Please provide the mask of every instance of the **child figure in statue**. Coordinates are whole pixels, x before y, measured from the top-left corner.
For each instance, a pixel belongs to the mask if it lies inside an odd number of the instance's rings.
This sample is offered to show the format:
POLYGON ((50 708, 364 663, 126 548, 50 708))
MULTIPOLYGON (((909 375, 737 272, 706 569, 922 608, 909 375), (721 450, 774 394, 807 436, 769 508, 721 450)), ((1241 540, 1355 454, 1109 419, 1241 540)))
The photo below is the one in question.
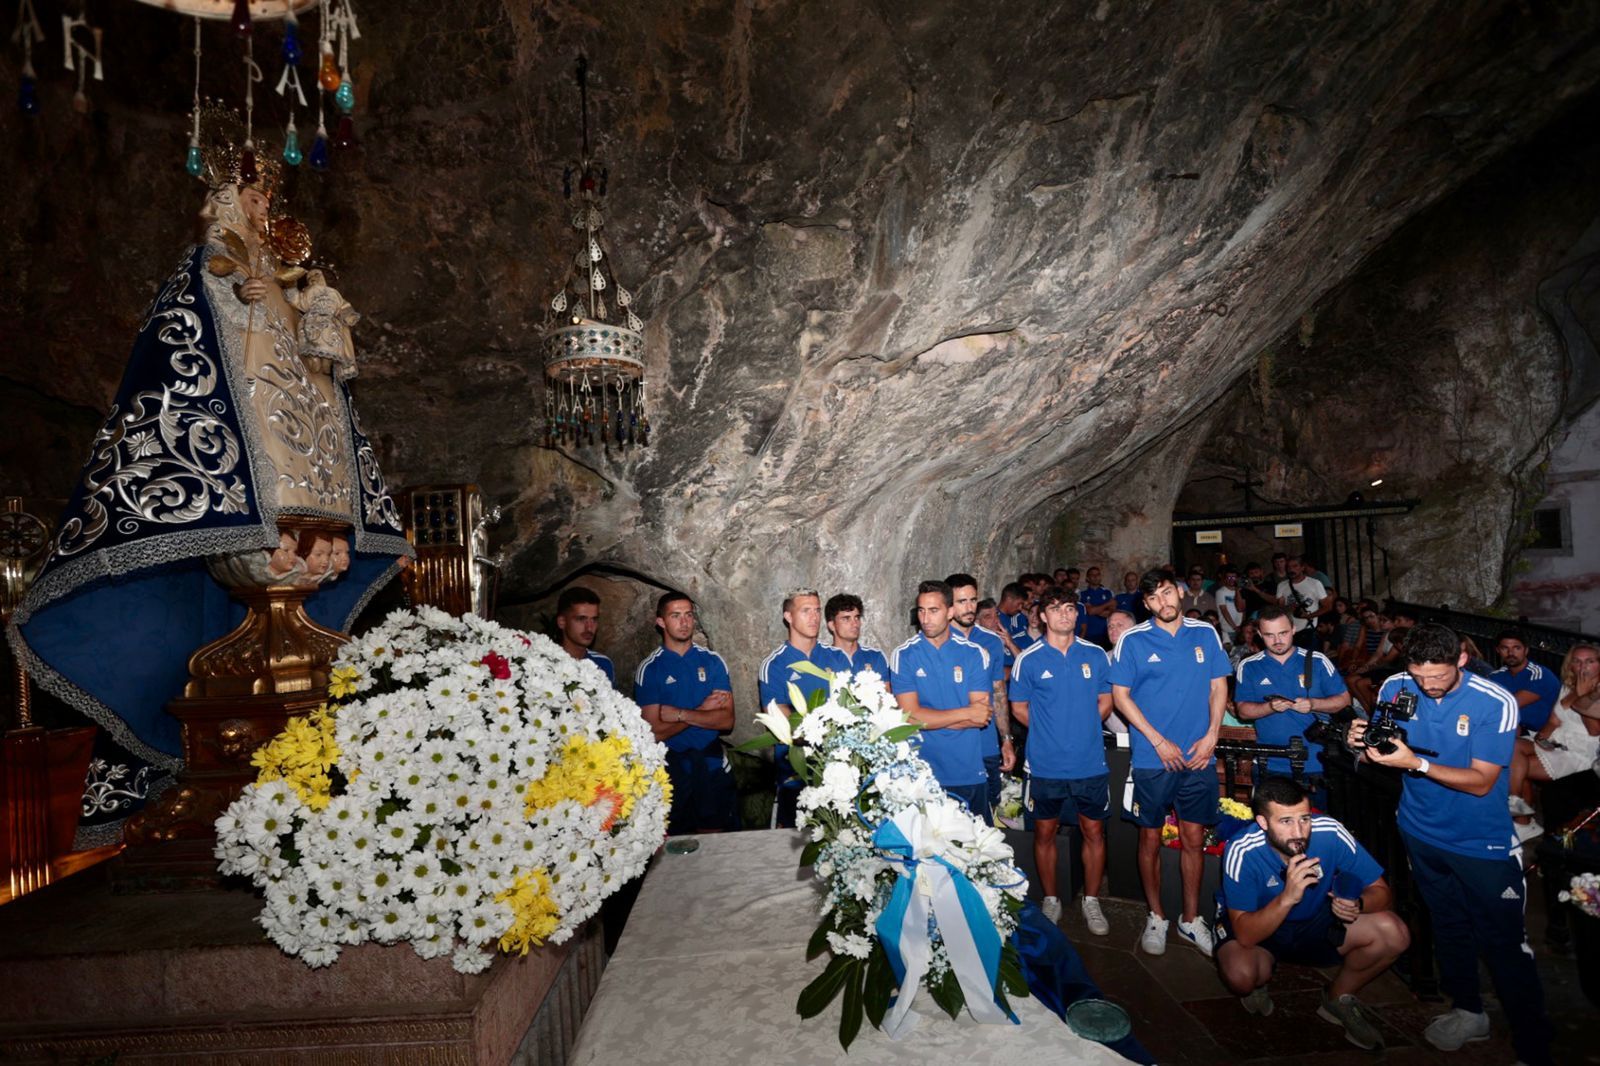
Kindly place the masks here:
MULTIPOLYGON (((187 251, 142 318, 119 389, 66 509, 40 579, 15 613, 9 639, 39 684, 101 725, 105 772, 160 788, 180 763, 179 725, 165 705, 185 691, 190 654, 234 629, 245 610, 225 589, 311 583, 305 613, 323 628, 347 632, 358 608, 413 555, 370 444, 357 421, 346 384, 356 371, 350 327, 359 316, 323 277, 301 268, 311 252, 306 229, 282 213, 281 166, 261 141, 248 157, 242 135, 228 140, 228 117, 205 113, 203 239, 187 251), (336 564, 330 525, 351 530, 336 564), (305 518, 315 519, 324 532, 307 543, 305 518)), ((77 847, 115 843, 123 819, 141 808, 143 787, 110 806, 89 803, 77 847)))

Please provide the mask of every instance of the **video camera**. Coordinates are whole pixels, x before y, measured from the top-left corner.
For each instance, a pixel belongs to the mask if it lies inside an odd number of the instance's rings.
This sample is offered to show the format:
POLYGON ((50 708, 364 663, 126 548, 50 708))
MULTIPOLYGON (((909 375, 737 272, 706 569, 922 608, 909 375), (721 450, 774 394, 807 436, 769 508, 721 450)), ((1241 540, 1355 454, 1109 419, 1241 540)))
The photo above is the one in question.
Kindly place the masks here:
MULTIPOLYGON (((1406 730, 1398 723, 1415 719, 1418 699, 1415 692, 1401 691, 1392 702, 1379 702, 1373 707, 1368 719, 1363 745, 1384 754, 1392 753, 1396 748, 1396 741, 1409 744, 1406 730)), ((1308 739, 1325 744, 1329 741, 1337 741, 1348 749, 1350 745, 1348 738, 1350 727, 1357 719, 1352 717, 1340 720, 1317 721, 1308 729, 1306 735, 1308 739)), ((1413 747, 1413 751, 1421 755, 1434 755, 1438 753, 1413 747)))

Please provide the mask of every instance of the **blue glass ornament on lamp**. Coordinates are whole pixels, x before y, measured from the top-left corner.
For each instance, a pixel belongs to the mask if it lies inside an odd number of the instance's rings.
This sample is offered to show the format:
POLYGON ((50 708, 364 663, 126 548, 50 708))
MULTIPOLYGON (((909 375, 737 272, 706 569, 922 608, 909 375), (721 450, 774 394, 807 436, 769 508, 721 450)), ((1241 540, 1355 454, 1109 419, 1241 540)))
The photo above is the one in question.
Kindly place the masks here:
POLYGON ((313 169, 320 172, 328 169, 330 159, 328 142, 325 127, 320 125, 308 157, 309 163, 313 169))
POLYGON ((282 56, 285 63, 291 66, 297 66, 302 56, 302 49, 298 37, 298 28, 297 23, 291 15, 285 26, 285 34, 282 49, 282 56))
POLYGON ((298 141, 297 128, 291 123, 286 132, 282 156, 284 162, 291 166, 298 166, 302 161, 304 157, 298 141))
POLYGON ((20 82, 18 100, 19 108, 24 114, 35 115, 40 112, 41 106, 38 98, 36 80, 31 75, 24 75, 20 82))
POLYGON ((191 142, 187 149, 185 169, 190 176, 199 178, 203 171, 203 159, 201 149, 197 143, 191 142))
POLYGON ((348 114, 352 112, 355 105, 355 96, 352 79, 345 73, 334 97, 336 104, 343 113, 348 114))

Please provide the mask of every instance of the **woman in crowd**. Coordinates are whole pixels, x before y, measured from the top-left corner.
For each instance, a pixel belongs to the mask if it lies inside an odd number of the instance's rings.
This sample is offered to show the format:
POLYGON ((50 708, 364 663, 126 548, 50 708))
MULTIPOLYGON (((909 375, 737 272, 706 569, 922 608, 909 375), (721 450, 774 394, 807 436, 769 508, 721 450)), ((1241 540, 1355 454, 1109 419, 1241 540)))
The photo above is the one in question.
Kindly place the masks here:
POLYGON ((1600 753, 1600 649, 1591 644, 1579 644, 1570 649, 1563 661, 1560 676, 1563 685, 1549 719, 1533 739, 1518 738, 1511 765, 1509 803, 1520 839, 1527 840, 1542 834, 1542 826, 1533 820, 1532 783, 1549 781, 1590 770, 1600 753))

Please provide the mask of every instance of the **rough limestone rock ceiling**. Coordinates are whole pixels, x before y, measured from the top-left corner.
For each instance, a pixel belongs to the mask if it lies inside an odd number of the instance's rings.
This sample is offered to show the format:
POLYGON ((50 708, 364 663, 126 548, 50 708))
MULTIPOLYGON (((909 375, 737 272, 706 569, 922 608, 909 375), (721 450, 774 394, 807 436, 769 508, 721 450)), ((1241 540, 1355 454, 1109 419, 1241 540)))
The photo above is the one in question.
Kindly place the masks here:
MULTIPOLYGON (((1591 98, 1403 228, 1339 290, 1264 349, 1258 362, 1223 399, 1214 429, 1195 460, 1179 506, 1191 511, 1236 510, 1241 500, 1235 484, 1249 468, 1262 498, 1295 505, 1339 502, 1355 489, 1372 498, 1418 498, 1422 505, 1408 517, 1381 520, 1379 538, 1394 562, 1394 592, 1402 598, 1472 609, 1506 606, 1528 510, 1546 494, 1545 461, 1565 428, 1564 403, 1574 412, 1589 398, 1574 393, 1597 372, 1592 338, 1600 332, 1593 305, 1577 298, 1566 310, 1566 343, 1540 296, 1547 279, 1574 273, 1564 266, 1594 262, 1598 242, 1582 243, 1600 217, 1592 194, 1600 175, 1600 151, 1591 135, 1600 102, 1591 98)), ((1558 287, 1571 297, 1572 282, 1558 287)))
MULTIPOLYGON (((1191 455, 1216 400, 1253 358, 1408 218, 1535 129, 1600 76, 1595 6, 1482 2, 1292 5, 1145 2, 979 5, 962 2, 468 3, 394 4, 366 10, 357 71, 362 152, 325 180, 303 174, 292 196, 363 314, 358 400, 395 481, 475 480, 514 509, 504 596, 523 599, 587 563, 617 563, 697 593, 716 641, 744 680, 777 633, 776 600, 800 581, 867 595, 878 642, 895 640, 909 582, 962 565, 994 581, 1063 532, 1057 518, 1071 506, 1118 556, 1164 554, 1164 519, 1191 455), (575 143, 572 57, 582 49, 594 64, 594 123, 611 175, 611 243, 645 313, 656 438, 649 451, 606 460, 539 449, 536 334, 554 274, 571 250, 558 177, 575 143)), ((0 129, 0 152, 28 162, 0 214, 0 247, 21 270, 0 311, 24 325, 7 385, 7 410, 42 395, 90 425, 109 395, 140 309, 184 238, 197 193, 178 170, 188 54, 166 15, 122 4, 105 18, 156 72, 104 94, 96 121, 0 129)), ((81 447, 58 462, 9 451, 5 460, 34 485, 70 481, 81 447)), ((45 106, 67 114, 68 86, 47 83, 45 106)), ((234 76, 217 67, 207 91, 228 92, 234 76)))

